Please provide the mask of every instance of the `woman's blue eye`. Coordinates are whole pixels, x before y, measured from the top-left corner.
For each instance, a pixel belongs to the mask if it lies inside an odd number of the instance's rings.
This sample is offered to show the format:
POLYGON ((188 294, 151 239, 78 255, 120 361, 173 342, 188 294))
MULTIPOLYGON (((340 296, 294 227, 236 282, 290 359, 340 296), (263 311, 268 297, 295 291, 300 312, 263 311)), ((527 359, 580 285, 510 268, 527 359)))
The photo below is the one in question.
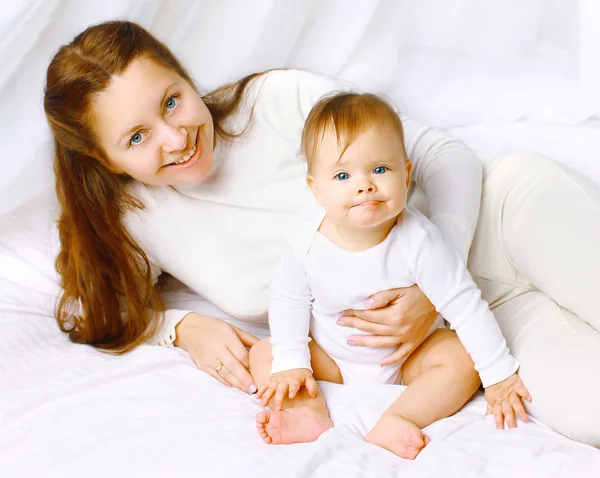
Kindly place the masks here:
POLYGON ((348 179, 350 177, 348 173, 342 172, 343 173, 338 173, 335 177, 336 179, 340 181, 344 181, 348 179))
POLYGON ((165 105, 168 110, 172 110, 177 104, 177 98, 174 96, 167 100, 166 105, 165 105))
POLYGON ((375 174, 381 174, 385 173, 388 169, 387 167, 383 166, 379 166, 375 168, 373 172, 375 174))
POLYGON ((140 144, 143 138, 141 134, 140 132, 136 133, 131 137, 130 144, 134 144, 135 145, 140 144))

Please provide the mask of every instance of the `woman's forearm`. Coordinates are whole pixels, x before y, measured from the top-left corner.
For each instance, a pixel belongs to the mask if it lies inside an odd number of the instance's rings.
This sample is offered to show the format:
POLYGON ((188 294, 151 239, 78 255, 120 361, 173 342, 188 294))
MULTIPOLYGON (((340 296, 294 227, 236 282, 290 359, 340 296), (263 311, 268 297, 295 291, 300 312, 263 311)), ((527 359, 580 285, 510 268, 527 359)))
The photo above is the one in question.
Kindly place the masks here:
POLYGON ((445 238, 460 254, 464 262, 466 262, 478 217, 481 198, 482 182, 482 166, 480 161, 471 150, 462 143, 433 128, 422 125, 409 118, 403 118, 405 133, 405 140, 408 156, 414 162, 413 179, 423 190, 427 197, 430 219, 442 232, 445 238))
POLYGON ((175 343, 177 336, 176 328, 190 312, 176 309, 169 309, 165 311, 161 327, 157 330, 155 334, 148 342, 148 344, 168 347, 179 344, 175 343))

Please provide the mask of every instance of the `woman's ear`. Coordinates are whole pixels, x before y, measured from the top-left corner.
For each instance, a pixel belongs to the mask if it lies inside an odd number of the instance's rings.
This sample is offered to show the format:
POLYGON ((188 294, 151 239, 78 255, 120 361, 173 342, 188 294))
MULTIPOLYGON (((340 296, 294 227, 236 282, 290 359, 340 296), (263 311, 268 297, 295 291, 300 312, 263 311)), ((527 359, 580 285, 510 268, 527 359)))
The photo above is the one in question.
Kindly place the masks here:
POLYGON ((320 198, 317 185, 316 186, 316 182, 313 177, 309 174, 307 174, 306 179, 309 187, 318 205, 321 206, 320 198))

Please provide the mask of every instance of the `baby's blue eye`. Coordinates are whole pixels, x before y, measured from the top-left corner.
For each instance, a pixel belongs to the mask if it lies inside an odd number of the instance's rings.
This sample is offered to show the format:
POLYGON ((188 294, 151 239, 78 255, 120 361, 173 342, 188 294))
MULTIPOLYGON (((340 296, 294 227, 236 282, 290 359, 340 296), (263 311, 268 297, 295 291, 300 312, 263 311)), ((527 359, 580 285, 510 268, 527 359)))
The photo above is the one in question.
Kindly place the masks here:
POLYGON ((135 133, 131 138, 130 143, 133 144, 137 144, 141 143, 142 139, 143 139, 141 134, 139 133, 135 133))
POLYGON ((387 167, 383 166, 379 166, 375 168, 373 172, 375 174, 384 174, 388 169, 387 167))
POLYGON ((348 173, 343 172, 339 173, 334 177, 340 181, 344 181, 348 179, 350 177, 348 173))
POLYGON ((169 98, 166 103, 165 105, 168 110, 172 110, 177 104, 177 99, 174 95, 173 97, 169 98))

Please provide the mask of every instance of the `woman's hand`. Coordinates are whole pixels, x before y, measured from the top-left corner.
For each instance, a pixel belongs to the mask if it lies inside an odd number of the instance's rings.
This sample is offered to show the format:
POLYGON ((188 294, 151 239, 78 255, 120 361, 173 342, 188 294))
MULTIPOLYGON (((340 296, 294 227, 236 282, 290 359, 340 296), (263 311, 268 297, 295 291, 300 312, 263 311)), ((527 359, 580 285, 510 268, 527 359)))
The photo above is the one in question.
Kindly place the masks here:
POLYGON ((521 399, 523 398, 530 402, 533 400, 516 372, 503 381, 488 387, 485 390, 485 398, 488 404, 486 415, 494 414, 497 429, 504 429, 504 419, 509 428, 513 428, 517 427, 515 413, 525 422, 528 418, 521 399))
POLYGON ((186 350, 199 368, 229 387, 233 386, 244 392, 251 394, 256 393, 257 389, 253 379, 248 371, 249 363, 249 355, 247 349, 259 341, 256 337, 220 319, 190 312, 176 327, 176 340, 173 344, 186 350))
POLYGON ((399 362, 415 350, 423 341, 438 315, 437 311, 429 300, 421 291, 418 285, 405 288, 393 289, 376 293, 369 297, 365 304, 366 310, 348 310, 338 321, 339 325, 352 327, 373 335, 350 336, 348 340, 349 345, 375 347, 390 347, 399 346, 397 350, 383 359, 381 365, 389 365, 399 362))

